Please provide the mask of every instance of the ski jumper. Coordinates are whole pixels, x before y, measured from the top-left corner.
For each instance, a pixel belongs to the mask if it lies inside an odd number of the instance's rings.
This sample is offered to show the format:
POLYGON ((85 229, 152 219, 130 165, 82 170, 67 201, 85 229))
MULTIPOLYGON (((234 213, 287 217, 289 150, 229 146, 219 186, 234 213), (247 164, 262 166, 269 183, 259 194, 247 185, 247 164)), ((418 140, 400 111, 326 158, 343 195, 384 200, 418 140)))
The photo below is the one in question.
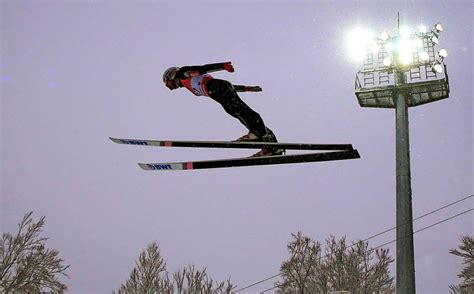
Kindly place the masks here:
POLYGON ((211 98, 220 104, 228 114, 236 118, 252 133, 263 140, 270 142, 278 141, 272 131, 266 127, 262 118, 259 114, 248 106, 238 95, 236 89, 240 91, 245 91, 246 86, 234 85, 225 80, 215 79, 207 73, 215 71, 223 70, 223 63, 216 63, 200 66, 185 66, 180 68, 176 75, 179 81, 179 86, 187 89, 197 96, 206 96, 211 98))

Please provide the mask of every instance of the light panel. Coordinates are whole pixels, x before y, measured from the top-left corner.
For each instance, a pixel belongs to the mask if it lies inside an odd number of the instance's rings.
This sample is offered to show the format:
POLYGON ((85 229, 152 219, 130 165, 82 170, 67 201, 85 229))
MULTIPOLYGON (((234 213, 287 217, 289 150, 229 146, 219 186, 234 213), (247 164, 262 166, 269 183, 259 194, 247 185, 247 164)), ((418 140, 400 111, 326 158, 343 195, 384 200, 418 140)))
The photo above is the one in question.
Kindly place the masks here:
POLYGON ((363 60, 367 53, 367 47, 373 39, 373 35, 370 31, 357 27, 350 32, 347 36, 347 46, 349 53, 350 57, 354 60, 359 61, 363 60))
POLYGON ((429 61, 429 54, 426 52, 422 52, 420 55, 420 60, 424 62, 429 61))
POLYGON ((411 30, 412 31, 410 27, 406 26, 402 26, 401 28, 400 26, 400 35, 403 39, 407 39, 410 38, 411 34, 411 30))
MULTIPOLYGON (((425 66, 430 67, 434 72, 435 62, 442 64, 447 55, 447 51, 444 49, 439 50, 436 55, 432 52, 436 52, 434 48, 439 42, 438 35, 443 29, 442 24, 438 23, 430 31, 423 25, 411 28, 405 25, 400 27, 398 35, 391 36, 389 32, 383 31, 374 38, 374 34, 369 30, 358 27, 352 30, 347 36, 348 52, 352 59, 360 62, 364 60, 365 69, 381 67, 404 66, 399 70, 405 70, 410 67, 418 67, 425 66)), ((436 66, 436 71, 443 70, 443 67, 436 66)))
POLYGON ((447 54, 447 50, 443 49, 441 49, 438 53, 439 56, 443 58, 446 58, 448 53, 447 54))
POLYGON ((426 26, 422 25, 421 24, 418 28, 419 32, 423 34, 427 33, 427 29, 426 26))
POLYGON ((383 31, 380 35, 380 37, 384 42, 388 40, 390 37, 389 33, 384 31, 384 33, 383 31))
POLYGON ((404 53, 400 55, 400 59, 399 61, 404 65, 408 65, 412 63, 413 61, 412 55, 409 53, 404 53))
POLYGON ((439 63, 435 63, 437 64, 434 64, 433 68, 434 72, 438 73, 442 73, 443 72, 443 68, 441 64, 439 63))

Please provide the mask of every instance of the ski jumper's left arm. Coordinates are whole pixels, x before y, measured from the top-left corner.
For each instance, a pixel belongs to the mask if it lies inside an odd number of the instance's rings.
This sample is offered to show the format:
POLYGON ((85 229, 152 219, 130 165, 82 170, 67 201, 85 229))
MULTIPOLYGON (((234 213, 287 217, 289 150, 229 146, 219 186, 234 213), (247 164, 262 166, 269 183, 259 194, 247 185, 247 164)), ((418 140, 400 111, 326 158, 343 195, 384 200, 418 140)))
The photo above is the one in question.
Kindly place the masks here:
POLYGON ((225 62, 223 63, 216 63, 203 65, 185 66, 180 69, 180 72, 182 72, 184 76, 188 78, 208 73, 213 72, 224 70, 228 71, 229 72, 234 72, 234 68, 231 62, 225 62))
POLYGON ((258 92, 262 91, 262 88, 259 86, 251 86, 237 85, 233 85, 236 92, 258 92))

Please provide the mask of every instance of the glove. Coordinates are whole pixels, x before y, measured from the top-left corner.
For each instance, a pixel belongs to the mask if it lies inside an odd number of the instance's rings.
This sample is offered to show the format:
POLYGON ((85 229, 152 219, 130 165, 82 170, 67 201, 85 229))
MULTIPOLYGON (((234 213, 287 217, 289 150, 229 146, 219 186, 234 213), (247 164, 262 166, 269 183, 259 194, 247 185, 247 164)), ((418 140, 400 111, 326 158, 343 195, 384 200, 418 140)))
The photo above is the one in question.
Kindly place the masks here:
POLYGON ((252 92, 258 92, 262 91, 262 88, 259 86, 246 86, 245 89, 245 91, 252 92))
POLYGON ((233 72, 235 71, 233 65, 232 66, 231 62, 227 62, 223 63, 223 65, 224 70, 225 70, 229 72, 233 72))

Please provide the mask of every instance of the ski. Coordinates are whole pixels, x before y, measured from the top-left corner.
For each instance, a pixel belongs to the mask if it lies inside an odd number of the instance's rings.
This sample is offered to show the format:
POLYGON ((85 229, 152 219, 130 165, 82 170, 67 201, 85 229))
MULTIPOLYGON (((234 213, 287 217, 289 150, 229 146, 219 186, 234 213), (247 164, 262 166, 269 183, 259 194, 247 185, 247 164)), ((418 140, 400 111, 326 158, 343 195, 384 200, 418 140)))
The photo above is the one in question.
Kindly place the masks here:
POLYGON ((237 141, 184 141, 162 140, 125 139, 109 137, 112 141, 119 144, 123 144, 145 146, 172 147, 184 147, 207 148, 232 148, 255 149, 260 149, 266 147, 277 147, 281 149, 296 150, 325 150, 329 151, 332 150, 337 151, 348 150, 346 151, 354 150, 351 144, 320 144, 298 143, 262 142, 237 141))
POLYGON ((211 169, 217 168, 240 167, 247 166, 268 165, 283 164, 328 161, 351 159, 361 158, 357 150, 347 150, 345 151, 338 151, 318 153, 313 153, 288 155, 253 157, 212 160, 164 163, 139 163, 138 165, 145 170, 159 171, 182 170, 211 169))

